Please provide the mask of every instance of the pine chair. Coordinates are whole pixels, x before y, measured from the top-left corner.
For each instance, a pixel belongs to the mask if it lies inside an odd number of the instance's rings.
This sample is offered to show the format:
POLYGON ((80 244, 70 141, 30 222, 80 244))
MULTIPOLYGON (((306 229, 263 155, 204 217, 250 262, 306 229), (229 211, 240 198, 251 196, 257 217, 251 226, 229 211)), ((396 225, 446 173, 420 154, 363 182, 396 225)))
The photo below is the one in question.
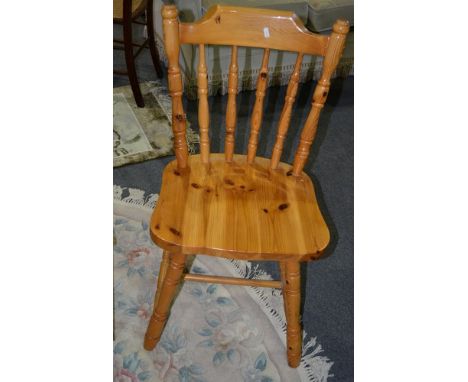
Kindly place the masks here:
POLYGON ((172 123, 176 159, 167 165, 164 171, 160 197, 151 219, 150 232, 153 241, 164 249, 153 312, 145 336, 144 347, 148 350, 154 349, 160 338, 178 285, 181 279, 214 283, 282 288, 287 322, 287 363, 292 367, 299 366, 302 350, 302 331, 300 321, 300 262, 318 259, 329 242, 330 234, 317 203, 311 179, 303 171, 317 127, 318 118, 328 94, 331 76, 341 56, 349 26, 347 21, 337 20, 329 37, 308 32, 296 16, 290 12, 223 6, 213 6, 203 18, 193 23, 179 23, 177 8, 171 4, 162 7, 164 41, 169 63, 168 72, 169 89, 172 99, 172 123), (271 159, 256 157, 259 130, 261 126, 264 99, 268 76, 268 61, 270 49, 293 51, 298 52, 296 64, 289 83, 271 159), (226 123, 225 152, 210 154, 207 73, 205 58, 205 44, 232 45, 226 123), (236 99, 238 79, 237 46, 264 48, 263 60, 257 83, 256 98, 251 119, 251 127, 247 155, 234 154, 234 141, 236 122, 236 99), (300 136, 300 141, 292 165, 280 161, 298 85, 303 54, 320 55, 324 57, 323 72, 314 92, 312 107, 300 136), (235 278, 183 273, 186 257, 197 253, 236 259, 278 261, 281 269, 281 281, 248 280, 235 278), (185 137, 186 119, 182 103, 182 81, 179 66, 180 44, 197 44, 199 48, 198 78, 200 144, 201 154, 189 156, 185 137))
POLYGON ((158 52, 156 46, 154 35, 153 4, 153 0, 113 0, 113 23, 123 25, 123 40, 114 39, 114 49, 124 50, 126 66, 126 70, 114 69, 114 74, 128 75, 130 83, 136 104, 140 107, 144 107, 144 100, 140 89, 136 72, 135 59, 147 45, 149 47, 154 67, 159 78, 163 78, 163 73, 158 52), (133 38, 132 27, 134 23, 148 26, 147 27, 148 38, 141 44, 133 42, 133 38), (146 23, 138 20, 146 12, 146 23), (134 47, 139 47, 135 54, 134 47))

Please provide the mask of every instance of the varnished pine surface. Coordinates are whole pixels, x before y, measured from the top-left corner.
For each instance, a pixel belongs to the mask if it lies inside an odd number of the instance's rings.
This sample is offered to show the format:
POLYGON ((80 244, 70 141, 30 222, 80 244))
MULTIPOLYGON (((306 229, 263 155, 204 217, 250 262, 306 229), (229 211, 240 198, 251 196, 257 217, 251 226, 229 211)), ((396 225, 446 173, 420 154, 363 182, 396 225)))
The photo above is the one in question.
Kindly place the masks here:
MULTIPOLYGON (((168 58, 168 83, 172 101, 174 145, 177 160, 170 163, 164 171, 160 198, 152 217, 150 232, 153 240, 170 253, 171 260, 158 297, 145 339, 145 348, 151 351, 159 340, 185 263, 185 254, 201 253, 248 260, 280 260, 287 324, 287 345, 288 365, 298 367, 301 358, 300 291, 300 268, 298 262, 318 258, 329 242, 330 234, 319 209, 311 180, 303 171, 317 127, 318 117, 328 95, 331 74, 335 69, 342 52, 349 24, 338 19, 329 37, 308 32, 293 13, 235 7, 213 6, 203 18, 194 23, 179 23, 176 6, 166 5, 162 9, 165 48, 168 58), (203 44, 263 47, 265 51, 258 83, 247 155, 235 155, 233 159, 237 82, 237 51, 234 47, 229 77, 229 101, 226 120, 226 154, 209 154, 206 67, 203 44), (269 49, 295 51, 299 53, 285 101, 272 160, 256 157, 257 139, 261 124, 264 98, 268 73, 269 49), (314 94, 312 107, 301 135, 293 166, 279 162, 296 92, 302 54, 315 54, 324 56, 323 72, 314 94), (185 139, 185 115, 182 104, 182 84, 179 63, 180 43, 200 44, 200 57, 198 79, 200 100, 199 115, 202 156, 189 156, 185 139)), ((203 276, 191 275, 198 281, 214 281, 241 284, 245 281, 219 277, 210 280, 203 276)))
POLYGON ((185 168, 187 164, 188 150, 186 139, 186 116, 183 109, 182 96, 183 91, 182 78, 179 63, 180 44, 179 37, 179 29, 178 12, 175 6, 163 6, 162 11, 164 44, 168 60, 168 86, 172 101, 172 127, 174 138, 174 151, 180 168, 185 168))
POLYGON ((309 32, 298 17, 292 12, 267 9, 213 5, 202 18, 192 23, 180 23, 180 39, 182 44, 199 44, 228 45, 258 47, 289 51, 304 52, 302 53, 325 56, 329 37, 309 32))
POLYGON ((227 163, 223 154, 211 154, 210 164, 202 164, 200 155, 189 156, 187 169, 178 169, 176 161, 169 162, 164 171, 160 197, 151 220, 151 236, 158 245, 171 252, 190 254, 201 253, 241 259, 258 260, 294 260, 301 261, 319 257, 329 242, 329 232, 317 204, 312 181, 304 172, 299 178, 291 175, 291 165, 280 162, 277 170, 269 170, 270 160, 265 158, 257 157, 252 165, 248 165, 246 155, 234 155, 233 163, 227 163))

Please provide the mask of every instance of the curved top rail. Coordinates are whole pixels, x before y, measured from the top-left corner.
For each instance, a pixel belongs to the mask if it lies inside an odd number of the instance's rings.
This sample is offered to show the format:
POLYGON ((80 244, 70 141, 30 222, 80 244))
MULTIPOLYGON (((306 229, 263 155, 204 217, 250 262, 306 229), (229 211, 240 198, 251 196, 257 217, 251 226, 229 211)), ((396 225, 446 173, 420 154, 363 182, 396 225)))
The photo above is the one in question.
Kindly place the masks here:
POLYGON ((264 9, 216 5, 211 7, 203 17, 194 23, 179 23, 180 44, 203 44, 243 46, 274 49, 288 51, 300 52, 308 54, 325 56, 329 37, 309 32, 298 17, 293 12, 264 9))

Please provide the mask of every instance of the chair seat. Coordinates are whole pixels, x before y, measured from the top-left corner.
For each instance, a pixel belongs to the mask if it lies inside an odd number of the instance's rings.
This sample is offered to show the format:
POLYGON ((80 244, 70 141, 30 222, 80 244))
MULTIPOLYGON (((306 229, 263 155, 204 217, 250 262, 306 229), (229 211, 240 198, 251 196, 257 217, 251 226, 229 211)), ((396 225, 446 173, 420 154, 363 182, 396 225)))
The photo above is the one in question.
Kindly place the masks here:
MULTIPOLYGON (((113 0, 113 19, 116 20, 123 20, 123 0, 113 0)), ((133 0, 132 3, 132 18, 141 13, 145 8, 146 4, 146 0, 133 0)))
POLYGON ((291 164, 280 163, 277 170, 269 170, 270 159, 257 157, 254 164, 248 165, 245 155, 234 155, 233 163, 226 163, 224 154, 210 154, 210 165, 202 164, 200 155, 189 156, 187 169, 178 170, 176 160, 170 162, 164 170, 159 200, 152 216, 150 230, 152 239, 164 249, 172 253, 215 255, 230 258, 257 260, 288 260, 303 261, 319 257, 329 242, 330 234, 317 203, 312 181, 304 172, 300 178, 291 175, 291 164))

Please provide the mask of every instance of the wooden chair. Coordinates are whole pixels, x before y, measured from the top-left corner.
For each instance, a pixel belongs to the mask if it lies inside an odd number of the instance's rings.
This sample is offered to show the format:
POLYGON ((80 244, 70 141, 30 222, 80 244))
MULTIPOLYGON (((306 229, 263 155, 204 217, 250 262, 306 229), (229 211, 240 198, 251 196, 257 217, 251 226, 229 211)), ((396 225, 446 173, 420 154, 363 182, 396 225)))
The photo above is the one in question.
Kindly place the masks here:
POLYGON ((168 74, 169 89, 172 97, 172 122, 176 160, 168 164, 164 170, 160 198, 151 218, 150 231, 153 241, 164 249, 153 312, 145 337, 144 348, 152 350, 159 340, 169 313, 169 308, 181 279, 214 283, 282 288, 287 322, 287 354, 289 366, 296 367, 300 364, 302 348, 302 331, 300 321, 300 262, 318 259, 328 244, 330 235, 317 203, 311 179, 303 171, 316 130, 319 115, 329 92, 330 78, 341 56, 349 26, 347 21, 337 20, 330 36, 309 33, 293 13, 289 12, 224 6, 213 6, 202 19, 193 23, 179 23, 176 6, 167 5, 162 8, 165 47, 169 61, 168 74), (268 61, 270 49, 286 50, 298 52, 294 70, 289 83, 271 159, 256 157, 258 136, 262 120, 263 105, 268 74, 268 61), (205 59, 205 44, 233 45, 229 77, 229 86, 226 121, 225 153, 210 154, 209 129, 209 115, 207 95, 207 71, 205 59), (251 119, 251 128, 247 155, 234 154, 234 136, 236 124, 236 98, 238 78, 237 46, 264 47, 263 61, 257 83, 256 98, 251 119), (315 89, 311 110, 303 128, 293 165, 280 162, 284 141, 297 91, 302 59, 305 53, 324 56, 323 73, 315 89), (183 273, 186 255, 198 253, 237 259, 278 261, 281 269, 281 281, 251 280, 183 273), (201 154, 188 156, 185 137, 186 119, 182 104, 182 83, 178 60, 180 44, 198 44, 200 55, 198 67, 199 122, 201 154))
POLYGON ((126 65, 126 70, 114 70, 114 74, 128 75, 132 90, 136 103, 140 107, 144 107, 143 97, 138 82, 135 65, 135 59, 146 46, 149 46, 153 64, 159 78, 162 78, 163 72, 155 42, 154 34, 153 11, 153 1, 141 0, 113 0, 113 20, 114 24, 121 24, 123 27, 123 40, 114 39, 114 45, 114 49, 124 50, 126 65), (148 37, 142 44, 134 43, 133 40, 132 25, 133 23, 147 26, 148 37), (137 20, 146 12, 146 22, 137 20), (134 55, 133 47, 139 47, 134 55), (115 44, 124 44, 119 46, 115 44))

